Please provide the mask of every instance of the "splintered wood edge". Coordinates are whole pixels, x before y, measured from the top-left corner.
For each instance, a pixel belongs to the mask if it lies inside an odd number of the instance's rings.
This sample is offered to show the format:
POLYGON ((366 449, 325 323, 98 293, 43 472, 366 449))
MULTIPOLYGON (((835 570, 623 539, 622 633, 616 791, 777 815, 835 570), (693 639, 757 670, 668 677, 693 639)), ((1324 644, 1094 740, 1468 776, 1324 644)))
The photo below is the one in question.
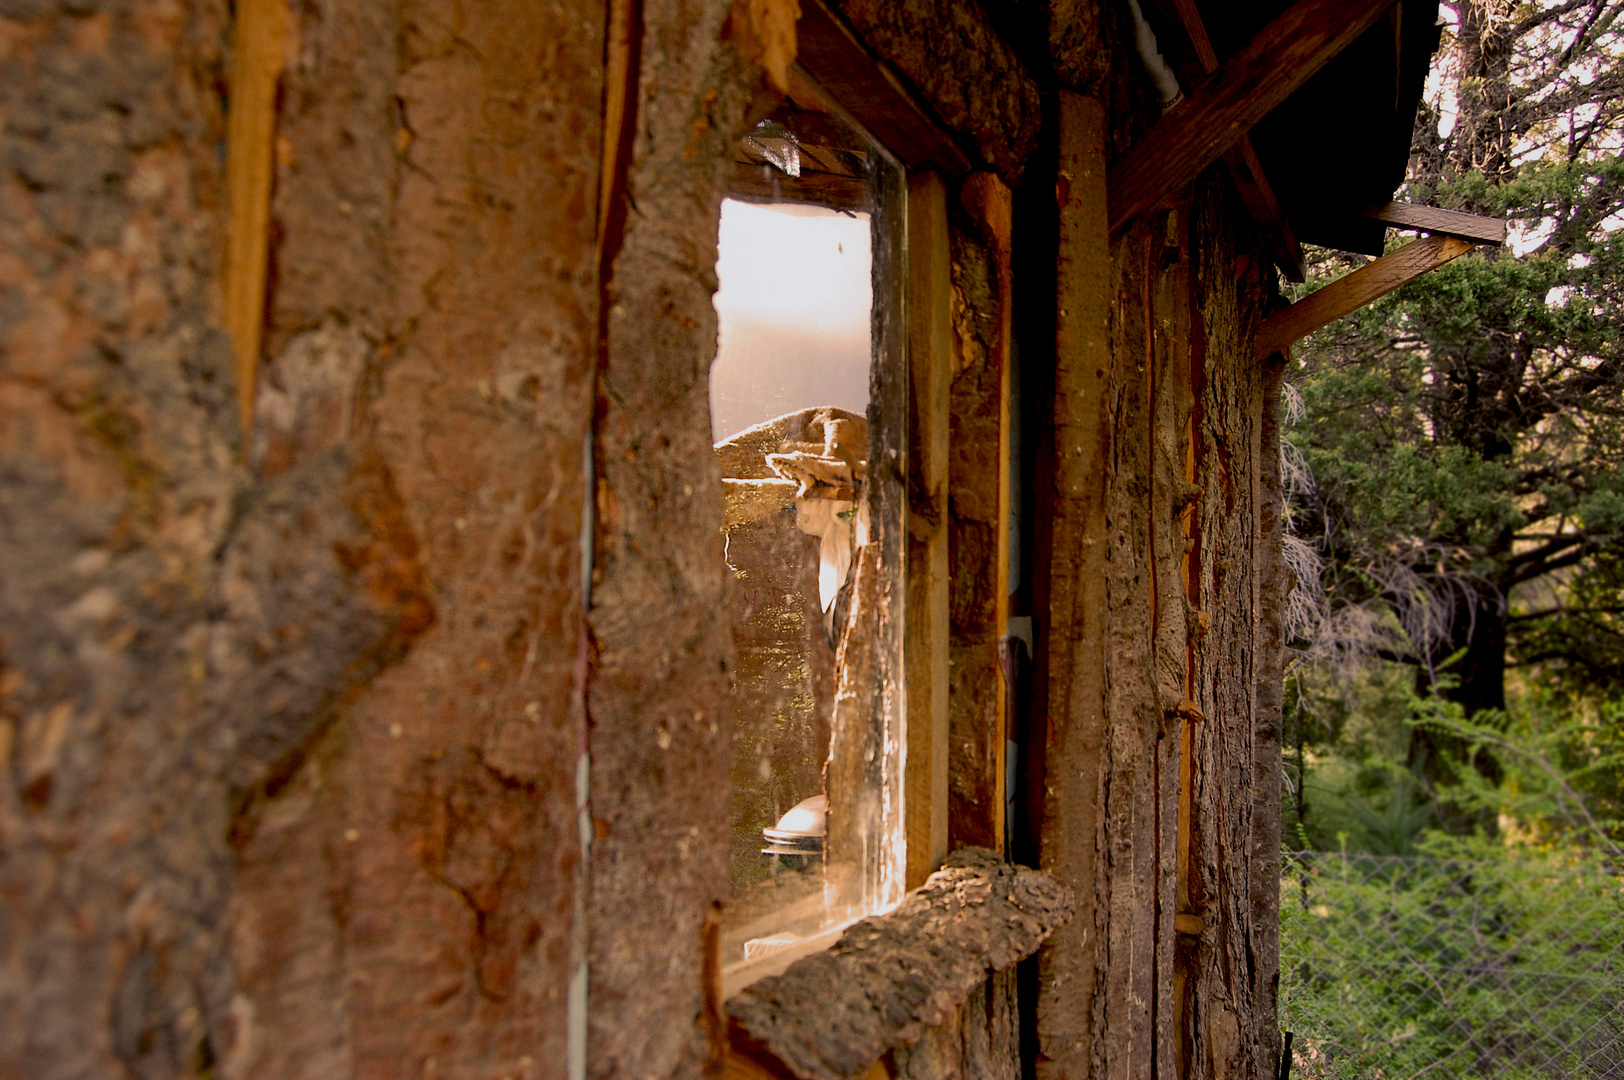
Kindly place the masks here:
POLYGON ((236 10, 227 125, 226 187, 228 211, 223 320, 232 341, 239 412, 245 447, 250 442, 266 294, 270 207, 274 180, 278 85, 283 71, 290 16, 286 0, 242 0, 236 10))
POLYGON ((990 973, 1006 969, 1030 954, 1075 912, 1075 897, 1048 874, 1004 862, 1000 854, 981 848, 962 848, 949 855, 943 867, 891 912, 855 923, 829 950, 799 960, 780 975, 764 978, 741 991, 726 1003, 730 1042, 736 1052, 772 1074, 809 1080, 846 1080, 863 1075, 891 1049, 917 1040, 927 1028, 942 1023, 990 973))

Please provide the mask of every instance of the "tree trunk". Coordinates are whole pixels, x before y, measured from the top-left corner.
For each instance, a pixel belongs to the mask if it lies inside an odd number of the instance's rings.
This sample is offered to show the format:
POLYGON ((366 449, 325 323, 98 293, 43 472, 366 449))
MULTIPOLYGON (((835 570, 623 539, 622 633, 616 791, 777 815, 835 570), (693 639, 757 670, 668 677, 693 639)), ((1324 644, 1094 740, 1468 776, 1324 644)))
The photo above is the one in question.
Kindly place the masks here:
MULTIPOLYGON (((1468 719, 1506 710, 1505 681, 1508 609, 1497 591, 1461 604, 1455 611, 1449 639, 1417 673, 1417 694, 1424 697, 1433 694, 1460 706, 1468 719)), ((1423 726, 1413 727, 1408 762, 1430 791, 1455 782, 1457 769, 1468 766, 1491 783, 1499 783, 1505 774, 1497 758, 1480 748, 1474 752, 1463 738, 1423 726)), ((1439 807, 1438 823, 1449 832, 1465 835, 1480 828, 1492 834, 1496 827, 1494 815, 1486 812, 1464 812, 1447 807, 1439 807)))

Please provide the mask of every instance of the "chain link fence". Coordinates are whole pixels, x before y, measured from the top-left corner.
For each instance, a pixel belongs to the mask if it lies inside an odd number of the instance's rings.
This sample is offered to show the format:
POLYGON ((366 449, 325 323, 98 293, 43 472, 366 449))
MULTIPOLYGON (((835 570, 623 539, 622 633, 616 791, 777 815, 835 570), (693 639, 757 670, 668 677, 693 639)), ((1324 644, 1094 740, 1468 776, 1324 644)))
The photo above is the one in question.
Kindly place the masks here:
POLYGON ((1509 1080, 1624 1080, 1624 882, 1615 869, 1549 854, 1480 848, 1469 858, 1432 856, 1396 857, 1324 853, 1288 853, 1281 878, 1281 1026, 1294 1034, 1291 1076, 1311 1080, 1417 1080, 1422 1077, 1509 1080))

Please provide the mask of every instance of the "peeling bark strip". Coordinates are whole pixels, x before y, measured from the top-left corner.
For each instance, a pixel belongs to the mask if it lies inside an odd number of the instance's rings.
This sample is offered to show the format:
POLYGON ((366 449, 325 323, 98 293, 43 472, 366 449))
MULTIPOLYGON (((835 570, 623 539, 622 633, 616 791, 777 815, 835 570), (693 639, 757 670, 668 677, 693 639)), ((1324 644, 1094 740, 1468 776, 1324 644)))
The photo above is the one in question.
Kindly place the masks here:
POLYGON ((857 922, 828 951, 801 959, 782 974, 756 982, 729 1001, 727 1010, 735 1044, 805 1080, 845 1080, 862 1074, 888 1050, 910 1043, 953 1016, 955 1009, 994 972, 1003 971, 1031 953, 1074 912, 1073 893, 1046 874, 1005 863, 995 851, 965 847, 949 855, 944 867, 891 913, 857 922))

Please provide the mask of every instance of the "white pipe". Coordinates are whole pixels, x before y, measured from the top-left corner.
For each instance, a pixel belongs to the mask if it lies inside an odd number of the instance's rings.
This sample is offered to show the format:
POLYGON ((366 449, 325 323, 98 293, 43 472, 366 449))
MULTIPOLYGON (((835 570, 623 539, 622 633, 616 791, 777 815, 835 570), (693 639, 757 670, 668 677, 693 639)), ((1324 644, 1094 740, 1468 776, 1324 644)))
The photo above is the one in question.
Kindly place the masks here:
POLYGON ((1176 76, 1161 55, 1154 33, 1144 16, 1138 0, 1128 0, 1135 25, 1135 41, 1139 57, 1156 85, 1164 113, 1182 99, 1182 92, 1176 76))

